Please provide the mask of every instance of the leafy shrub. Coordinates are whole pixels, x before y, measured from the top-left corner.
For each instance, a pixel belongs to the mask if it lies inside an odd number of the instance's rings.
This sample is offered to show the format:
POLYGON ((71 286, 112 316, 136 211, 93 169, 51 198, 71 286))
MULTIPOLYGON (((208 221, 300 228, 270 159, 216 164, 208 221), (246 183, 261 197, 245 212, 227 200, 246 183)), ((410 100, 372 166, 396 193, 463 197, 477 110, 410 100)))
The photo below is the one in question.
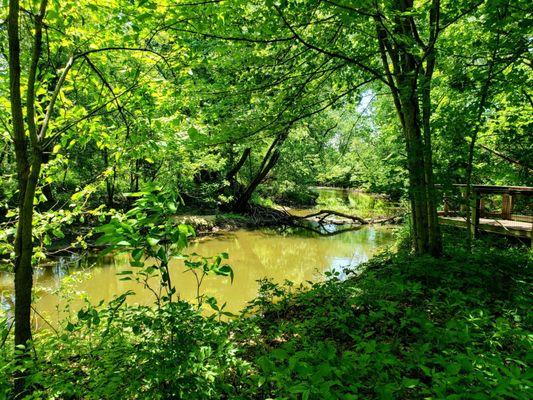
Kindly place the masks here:
POLYGON ((386 398, 414 399, 421 398, 471 399, 500 398, 531 399, 531 373, 527 363, 531 358, 531 340, 530 256, 515 250, 489 250, 483 247, 471 255, 458 249, 447 259, 417 258, 402 254, 376 258, 367 265, 365 272, 344 282, 333 279, 307 287, 280 286, 269 282, 263 284, 262 294, 249 308, 261 313, 262 318, 250 318, 259 330, 254 343, 247 351, 253 354, 257 368, 252 380, 259 391, 253 398, 327 399, 386 398))
MULTIPOLYGON (((229 338, 229 325, 212 318, 205 318, 191 305, 181 301, 164 304, 161 308, 149 307, 121 307, 125 296, 121 296, 107 306, 100 309, 89 305, 80 311, 76 322, 69 322, 56 336, 50 332, 38 332, 35 342, 39 358, 28 360, 25 367, 32 372, 29 382, 35 389, 32 398, 85 399, 117 398, 126 399, 138 398, 145 399, 216 399, 220 394, 233 390, 232 382, 247 369, 246 363, 236 357, 236 346, 229 338)), ((0 386, 6 394, 11 363, 1 363, 3 370, 0 386)))
MULTIPOLYGON (((297 286, 289 282, 282 285, 266 280, 261 282, 260 292, 239 317, 225 321, 219 319, 222 310, 207 318, 198 308, 181 301, 163 301, 159 307, 123 306, 127 293, 105 306, 87 306, 78 313, 76 320, 66 322, 56 335, 49 331, 38 332, 35 341, 36 359, 28 359, 24 368, 31 372, 30 379, 35 391, 32 398, 209 399, 421 399, 431 398, 462 399, 528 399, 532 397, 531 380, 532 341, 531 332, 531 254, 515 249, 497 249, 480 246, 472 254, 455 245, 445 258, 415 257, 405 252, 377 256, 361 270, 351 271, 343 282, 332 272, 324 282, 297 286)), ((9 394, 13 354, 11 346, 2 346, 0 352, 0 394, 9 394)))

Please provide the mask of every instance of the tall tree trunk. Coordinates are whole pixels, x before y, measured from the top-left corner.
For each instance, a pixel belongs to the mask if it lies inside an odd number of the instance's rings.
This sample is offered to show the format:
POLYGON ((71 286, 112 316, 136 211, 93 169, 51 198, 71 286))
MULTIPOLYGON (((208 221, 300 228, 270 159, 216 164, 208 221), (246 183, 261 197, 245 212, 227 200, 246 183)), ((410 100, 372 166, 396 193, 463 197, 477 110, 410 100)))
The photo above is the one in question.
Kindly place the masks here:
POLYGON ((432 28, 429 47, 427 51, 427 56, 426 67, 421 76, 421 84, 420 84, 422 111, 422 118, 424 149, 424 169, 426 184, 427 196, 429 240, 429 252, 434 255, 440 255, 442 252, 442 237, 439 224, 437 210, 437 197, 434 180, 431 132, 431 127, 430 120, 432 111, 431 96, 431 83, 435 66, 436 57, 434 45, 432 44, 435 39, 433 32, 437 29, 439 16, 438 1, 434 1, 434 6, 431 12, 430 23, 432 28))
MULTIPOLYGON (((15 286, 15 346, 17 350, 17 359, 21 360, 29 355, 29 342, 31 338, 31 298, 33 281, 32 276, 32 260, 33 248, 32 225, 34 207, 33 203, 42 163, 42 150, 39 143, 35 121, 34 101, 35 97, 35 77, 42 44, 42 21, 47 4, 46 0, 42 0, 39 14, 35 15, 35 33, 32 57, 28 78, 27 101, 27 111, 28 129, 31 142, 31 164, 25 131, 21 93, 20 43, 19 36, 19 2, 15 0, 9 1, 8 29, 10 93, 10 99, 12 123, 12 139, 14 143, 16 160, 19 196, 18 204, 19 212, 15 242, 14 282, 15 286)), ((19 371, 15 375, 15 386, 14 391, 15 397, 22 397, 26 391, 25 383, 26 372, 19 371)))
POLYGON ((32 262, 33 246, 32 227, 34 207, 33 202, 41 167, 41 161, 35 153, 25 191, 24 197, 19 205, 19 216, 18 227, 15 242, 16 255, 15 266, 15 346, 21 345, 26 346, 31 337, 30 311, 31 309, 31 295, 33 282, 32 277, 32 262))
POLYGON ((442 245, 436 207, 436 199, 433 179, 432 154, 430 125, 431 103, 430 104, 431 80, 435 59, 434 46, 438 31, 438 15, 440 4, 439 0, 433 0, 430 18, 431 34, 428 45, 422 43, 414 20, 410 14, 413 8, 413 0, 401 0, 392 3, 396 13, 392 32, 385 25, 376 4, 377 13, 374 18, 382 64, 387 84, 390 88, 405 140, 409 178, 409 196, 411 204, 412 232, 413 247, 417 254, 430 254, 438 257, 442 252, 442 245), (426 59, 426 76, 422 75, 424 58, 413 52, 413 42, 424 49, 426 59), (394 36, 407 37, 412 39, 412 44, 402 40, 395 40, 394 36), (422 101, 422 117, 420 113, 420 101, 422 101))
POLYGON ((409 176, 409 188, 413 221, 413 242, 415 250, 418 254, 430 253, 429 236, 429 224, 428 207, 427 188, 425 176, 426 166, 424 158, 424 146, 422 141, 421 132, 419 124, 417 100, 411 92, 403 101, 402 110, 404 117, 404 134, 406 142, 407 157, 409 176))

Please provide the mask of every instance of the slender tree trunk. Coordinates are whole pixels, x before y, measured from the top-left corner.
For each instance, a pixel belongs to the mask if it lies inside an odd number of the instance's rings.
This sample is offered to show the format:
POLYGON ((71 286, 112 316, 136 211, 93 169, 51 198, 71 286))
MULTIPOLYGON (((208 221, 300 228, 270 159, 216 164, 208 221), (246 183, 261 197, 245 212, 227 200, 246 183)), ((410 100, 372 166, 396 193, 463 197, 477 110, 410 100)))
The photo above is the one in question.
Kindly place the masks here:
POLYGON ((429 240, 429 252, 434 255, 440 255, 442 252, 442 237, 439 224, 437 210, 437 197, 434 180, 431 132, 431 127, 430 120, 432 111, 431 98, 431 82, 435 65, 435 50, 432 46, 428 51, 426 67, 421 79, 421 91, 422 117, 424 148, 424 168, 426 184, 427 196, 429 240))
MULTIPOLYGON (((34 45, 28 80, 27 106, 28 112, 28 126, 31 142, 31 164, 30 160, 24 122, 21 89, 20 45, 19 34, 19 1, 11 0, 9 4, 8 27, 10 91, 10 99, 12 123, 12 138, 14 142, 19 194, 18 206, 19 212, 15 242, 14 282, 15 286, 15 345, 17 353, 17 359, 21 360, 29 355, 29 342, 31 338, 31 298, 33 281, 32 276, 32 260, 33 248, 32 225, 34 207, 33 203, 42 163, 42 152, 38 138, 34 117, 34 103, 35 95, 34 86, 38 60, 40 55, 42 39, 42 20, 46 7, 46 0, 42 0, 39 14, 35 18, 35 32, 34 45)), ((21 397, 25 394, 26 378, 26 372, 19 371, 15 375, 15 381, 14 394, 16 398, 21 397)))
POLYGON ((31 326, 30 321, 31 299, 32 287, 33 283, 32 276, 32 262, 33 246, 32 227, 34 207, 33 206, 33 201, 39 177, 41 166, 41 161, 38 154, 34 154, 34 158, 25 191, 24 198, 19 206, 19 216, 18 227, 15 242, 16 253, 15 268, 15 345, 26 345, 31 338, 31 326))
POLYGON ((433 179, 432 152, 429 120, 431 112, 430 94, 432 89, 430 85, 435 59, 434 46, 438 29, 438 16, 440 4, 439 0, 433 0, 430 18, 431 36, 428 45, 422 43, 414 20, 410 14, 413 8, 413 0, 399 0, 393 3, 393 9, 397 11, 392 32, 385 25, 376 2, 376 15, 374 19, 381 58, 387 84, 390 88, 405 140, 409 178, 409 196, 411 204, 412 236, 413 247, 417 254, 430 254, 438 257, 443 252, 436 208, 436 198, 433 179), (425 76, 420 73, 423 69, 423 58, 414 52, 411 43, 395 40, 393 36, 407 37, 424 49, 427 69, 425 76), (422 101, 422 117, 420 113, 420 101, 422 101))

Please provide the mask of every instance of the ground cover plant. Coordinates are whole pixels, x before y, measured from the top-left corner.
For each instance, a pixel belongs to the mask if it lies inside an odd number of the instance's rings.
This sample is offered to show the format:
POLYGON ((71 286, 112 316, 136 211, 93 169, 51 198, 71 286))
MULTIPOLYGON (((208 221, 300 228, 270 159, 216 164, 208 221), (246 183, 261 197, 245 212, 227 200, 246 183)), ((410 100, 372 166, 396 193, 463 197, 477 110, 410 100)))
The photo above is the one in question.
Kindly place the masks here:
MULTIPOLYGON (((531 395, 531 255, 519 249, 495 249, 482 243, 471 253, 453 243, 444 259, 415 257, 403 251, 380 255, 341 281, 333 272, 322 282, 300 287, 263 281, 259 295, 240 316, 223 320, 215 310, 208 318, 194 306, 182 301, 167 302, 159 307, 135 307, 123 305, 126 294, 106 305, 94 306, 89 304, 56 332, 46 330, 36 334, 35 350, 40 357, 27 360, 23 367, 31 371, 28 382, 34 387, 33 398, 117 398, 348 399, 365 398, 388 399, 446 398, 455 399, 528 399, 531 395)), ((2 346, 2 394, 9 394, 12 368, 21 368, 13 362, 11 346, 2 346)))

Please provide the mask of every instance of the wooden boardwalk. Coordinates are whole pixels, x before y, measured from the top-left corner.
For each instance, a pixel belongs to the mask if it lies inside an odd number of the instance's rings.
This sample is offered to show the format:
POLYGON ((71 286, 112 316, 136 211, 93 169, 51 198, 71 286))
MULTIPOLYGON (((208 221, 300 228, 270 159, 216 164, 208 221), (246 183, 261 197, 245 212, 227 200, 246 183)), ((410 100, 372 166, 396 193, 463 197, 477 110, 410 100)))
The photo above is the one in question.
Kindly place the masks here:
MULTIPOLYGON (((479 218, 477 229, 481 231, 499 234, 509 236, 513 236, 533 240, 533 223, 520 221, 484 218, 479 218)), ((442 225, 452 226, 466 228, 466 220, 464 217, 454 216, 439 216, 439 220, 442 225)))
POLYGON ((449 201, 453 193, 444 193, 444 205, 443 210, 439 212, 439 220, 442 225, 454 226, 467 229, 465 214, 466 210, 470 208, 471 219, 472 223, 470 227, 473 237, 478 232, 486 232, 515 237, 529 239, 533 249, 533 216, 531 212, 533 208, 533 187, 481 185, 472 185, 471 197, 466 199, 466 185, 452 185, 452 188, 459 189, 460 194, 459 209, 457 209, 457 200, 454 207, 449 201), (498 210, 488 209, 486 201, 488 196, 501 196, 501 205, 498 210), (521 206, 517 210, 515 202, 517 198, 521 198, 521 206))

